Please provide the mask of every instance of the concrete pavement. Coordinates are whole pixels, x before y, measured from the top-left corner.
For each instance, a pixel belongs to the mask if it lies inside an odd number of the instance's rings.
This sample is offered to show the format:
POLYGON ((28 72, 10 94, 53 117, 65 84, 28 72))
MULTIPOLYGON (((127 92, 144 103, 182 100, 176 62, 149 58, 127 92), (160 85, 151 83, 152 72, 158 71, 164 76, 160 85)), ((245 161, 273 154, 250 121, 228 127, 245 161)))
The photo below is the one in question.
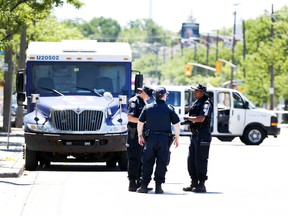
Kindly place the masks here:
POLYGON ((23 172, 25 167, 24 168, 25 163, 23 158, 24 140, 24 132, 22 128, 11 128, 11 133, 8 134, 3 132, 0 132, 0 178, 6 178, 17 177, 21 176, 23 172))

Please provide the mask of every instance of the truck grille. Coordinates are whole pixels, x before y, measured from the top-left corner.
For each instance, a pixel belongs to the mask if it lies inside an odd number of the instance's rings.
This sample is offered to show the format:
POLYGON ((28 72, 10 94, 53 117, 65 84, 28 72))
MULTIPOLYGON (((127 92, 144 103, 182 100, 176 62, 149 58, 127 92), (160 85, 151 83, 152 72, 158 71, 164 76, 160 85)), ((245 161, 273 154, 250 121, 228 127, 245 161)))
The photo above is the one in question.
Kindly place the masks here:
POLYGON ((104 115, 102 111, 89 110, 85 110, 80 113, 78 113, 73 110, 54 110, 51 112, 52 120, 52 121, 57 129, 59 130, 66 131, 95 131, 100 130, 103 119, 103 115, 104 115))

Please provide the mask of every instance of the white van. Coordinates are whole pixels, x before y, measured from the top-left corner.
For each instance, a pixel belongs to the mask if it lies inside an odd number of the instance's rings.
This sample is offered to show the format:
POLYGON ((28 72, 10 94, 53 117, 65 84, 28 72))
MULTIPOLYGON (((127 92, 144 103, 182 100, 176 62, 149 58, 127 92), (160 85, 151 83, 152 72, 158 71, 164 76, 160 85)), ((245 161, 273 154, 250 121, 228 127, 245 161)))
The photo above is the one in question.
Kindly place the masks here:
MULTIPOLYGON (((262 143, 264 139, 270 135, 276 137, 280 134, 280 129, 278 126, 278 120, 276 114, 271 111, 257 107, 242 94, 236 90, 224 88, 207 87, 207 92, 213 104, 213 116, 211 126, 212 136, 217 138, 222 141, 232 141, 235 137, 239 137, 241 141, 247 145, 258 145, 262 143)), ((190 107, 195 100, 193 90, 188 86, 163 86, 168 90, 169 94, 166 102, 173 105, 182 122, 184 116, 188 114, 190 107)), ((190 135, 189 125, 181 125, 181 136, 190 135)))

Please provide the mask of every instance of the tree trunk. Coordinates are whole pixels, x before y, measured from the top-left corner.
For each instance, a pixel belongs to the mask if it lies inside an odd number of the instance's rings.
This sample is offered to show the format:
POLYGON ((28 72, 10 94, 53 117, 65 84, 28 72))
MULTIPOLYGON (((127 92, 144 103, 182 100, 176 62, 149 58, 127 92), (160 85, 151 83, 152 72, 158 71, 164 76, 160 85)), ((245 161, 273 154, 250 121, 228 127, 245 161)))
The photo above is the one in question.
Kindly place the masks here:
MULTIPOLYGON (((2 127, 3 132, 10 132, 11 126, 11 121, 10 123, 11 115, 11 105, 12 93, 13 73, 12 54, 12 46, 10 46, 5 52, 4 62, 8 64, 8 71, 4 71, 4 82, 5 80, 4 87, 4 97, 3 116, 3 129, 2 127)), ((10 41, 13 38, 11 37, 7 39, 10 41)))
MULTIPOLYGON (((25 67, 25 61, 26 57, 25 53, 26 49, 26 32, 27 28, 26 25, 25 25, 22 30, 20 40, 20 47, 19 64, 19 69, 24 69, 25 67)), ((22 101, 20 105, 19 103, 17 109, 16 122, 16 128, 22 128, 23 124, 23 104, 22 101)))

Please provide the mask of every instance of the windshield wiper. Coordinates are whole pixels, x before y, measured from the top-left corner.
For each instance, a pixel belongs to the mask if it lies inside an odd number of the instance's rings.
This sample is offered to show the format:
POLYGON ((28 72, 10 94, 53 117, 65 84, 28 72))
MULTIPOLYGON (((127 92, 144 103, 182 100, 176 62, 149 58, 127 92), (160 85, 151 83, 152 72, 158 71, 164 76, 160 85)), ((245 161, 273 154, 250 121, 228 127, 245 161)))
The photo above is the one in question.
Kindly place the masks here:
POLYGON ((41 89, 53 92, 58 94, 62 96, 63 96, 65 95, 60 92, 54 89, 49 88, 39 87, 41 89))
POLYGON ((103 97, 103 93, 106 91, 103 89, 98 89, 100 90, 95 89, 91 89, 89 88, 76 86, 77 89, 86 90, 96 94, 97 95, 101 97, 103 97))

